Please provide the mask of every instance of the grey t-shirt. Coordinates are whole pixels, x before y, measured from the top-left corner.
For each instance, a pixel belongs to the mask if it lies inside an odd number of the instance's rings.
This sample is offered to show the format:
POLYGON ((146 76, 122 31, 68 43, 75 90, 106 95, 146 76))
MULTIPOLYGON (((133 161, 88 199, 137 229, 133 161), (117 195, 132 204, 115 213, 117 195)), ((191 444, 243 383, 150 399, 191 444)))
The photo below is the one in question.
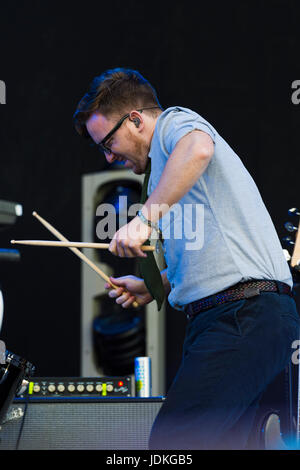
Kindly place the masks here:
MULTIPOLYGON (((176 144, 183 136, 195 129, 206 132, 213 139, 215 151, 205 171, 190 190, 184 196, 159 222, 165 240, 164 251, 167 268, 167 276, 171 286, 171 291, 168 298, 171 305, 181 311, 186 304, 221 291, 241 281, 252 279, 270 279, 282 281, 292 286, 292 277, 274 226, 256 185, 251 176, 237 155, 210 123, 195 112, 182 107, 172 107, 164 111, 158 118, 152 140, 149 155, 151 159, 151 174, 148 187, 148 195, 152 192, 158 184, 166 163, 176 144)), ((176 181, 170 181, 170 185, 176 185, 176 181)))

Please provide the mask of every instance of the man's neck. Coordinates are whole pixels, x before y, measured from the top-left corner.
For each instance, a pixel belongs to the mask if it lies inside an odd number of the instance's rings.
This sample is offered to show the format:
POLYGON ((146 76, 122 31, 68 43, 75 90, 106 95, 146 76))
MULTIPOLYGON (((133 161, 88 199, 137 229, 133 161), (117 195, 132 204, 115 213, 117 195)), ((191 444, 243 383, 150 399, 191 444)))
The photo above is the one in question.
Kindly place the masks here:
POLYGON ((146 171, 147 166, 148 162, 148 156, 150 153, 152 141, 158 118, 159 118, 162 113, 161 111, 156 117, 151 117, 148 122, 148 150, 146 159, 145 164, 145 170, 143 173, 147 172, 146 171))

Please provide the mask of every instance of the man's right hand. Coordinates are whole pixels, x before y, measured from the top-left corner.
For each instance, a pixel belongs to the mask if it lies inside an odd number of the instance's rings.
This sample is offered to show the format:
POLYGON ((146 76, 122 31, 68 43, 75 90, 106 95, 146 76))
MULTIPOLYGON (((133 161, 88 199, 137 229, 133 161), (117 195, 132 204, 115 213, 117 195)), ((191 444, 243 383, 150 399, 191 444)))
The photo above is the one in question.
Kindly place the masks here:
POLYGON ((138 302, 139 306, 145 305, 151 302, 153 298, 146 287, 143 279, 137 277, 130 275, 117 278, 110 277, 111 282, 119 288, 114 290, 107 282, 104 287, 109 290, 108 296, 116 299, 116 303, 120 305, 124 308, 130 308, 135 300, 138 302))

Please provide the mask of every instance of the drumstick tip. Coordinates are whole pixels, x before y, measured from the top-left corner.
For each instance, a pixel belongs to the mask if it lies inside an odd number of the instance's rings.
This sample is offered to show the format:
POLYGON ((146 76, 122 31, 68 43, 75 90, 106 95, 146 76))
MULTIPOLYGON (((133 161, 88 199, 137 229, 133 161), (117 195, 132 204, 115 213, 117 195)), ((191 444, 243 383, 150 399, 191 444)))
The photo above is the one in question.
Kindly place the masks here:
POLYGON ((15 240, 11 240, 10 242, 11 244, 15 244, 15 240))
POLYGON ((33 210, 32 215, 36 217, 37 216, 37 212, 35 210, 34 212, 33 210))

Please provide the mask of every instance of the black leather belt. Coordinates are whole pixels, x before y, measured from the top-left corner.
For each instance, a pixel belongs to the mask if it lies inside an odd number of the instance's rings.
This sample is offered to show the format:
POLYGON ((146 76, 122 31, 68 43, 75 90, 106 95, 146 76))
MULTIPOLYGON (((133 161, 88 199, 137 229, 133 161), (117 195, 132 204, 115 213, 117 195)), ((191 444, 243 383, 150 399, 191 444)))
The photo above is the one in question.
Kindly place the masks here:
POLYGON ((255 280, 251 281, 241 282, 227 289, 212 295, 193 302, 186 306, 185 312, 189 320, 199 313, 221 304, 237 300, 250 298, 259 295, 262 291, 276 292, 282 294, 293 295, 290 286, 280 281, 272 280, 255 280))

